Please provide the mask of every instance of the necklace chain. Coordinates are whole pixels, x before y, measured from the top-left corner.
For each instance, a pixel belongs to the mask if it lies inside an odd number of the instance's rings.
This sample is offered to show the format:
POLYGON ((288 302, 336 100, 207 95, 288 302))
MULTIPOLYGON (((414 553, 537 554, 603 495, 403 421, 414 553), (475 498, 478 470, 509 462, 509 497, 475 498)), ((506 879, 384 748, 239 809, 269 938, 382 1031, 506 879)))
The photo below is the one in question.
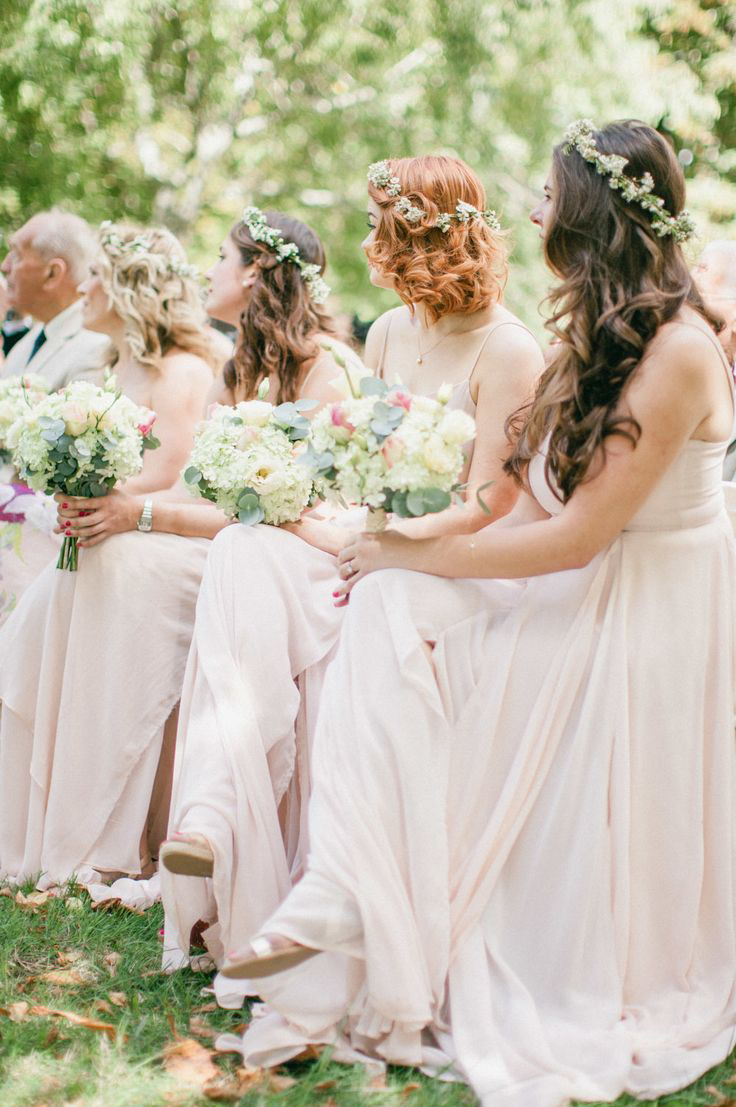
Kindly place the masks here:
POLYGON ((422 352, 420 338, 420 331, 417 331, 417 342, 418 354, 416 362, 419 365, 423 364, 424 358, 440 345, 447 338, 463 333, 462 331, 451 331, 441 336, 430 348, 422 352))

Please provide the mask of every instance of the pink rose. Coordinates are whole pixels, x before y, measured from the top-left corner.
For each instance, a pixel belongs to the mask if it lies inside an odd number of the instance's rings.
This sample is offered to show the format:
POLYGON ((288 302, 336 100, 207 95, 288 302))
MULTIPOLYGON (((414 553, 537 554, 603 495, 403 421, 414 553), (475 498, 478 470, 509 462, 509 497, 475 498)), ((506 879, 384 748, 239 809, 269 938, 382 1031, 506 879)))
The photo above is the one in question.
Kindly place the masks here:
POLYGON ((407 412, 411 409, 412 401, 412 396, 408 393, 400 389, 398 389, 391 392, 388 397, 393 405, 403 407, 407 412))
POLYGON ((382 455, 388 467, 391 468, 403 455, 405 451, 404 443, 399 439, 392 435, 385 440, 381 448, 382 455))
POLYGON ((331 416, 331 421, 333 426, 346 428, 348 430, 352 433, 355 429, 354 425, 350 423, 345 413, 340 405, 333 405, 330 412, 331 416))
POLYGON ((156 413, 152 411, 147 411, 147 415, 145 420, 142 420, 140 424, 138 424, 137 429, 143 437, 146 437, 151 431, 156 419, 156 413))

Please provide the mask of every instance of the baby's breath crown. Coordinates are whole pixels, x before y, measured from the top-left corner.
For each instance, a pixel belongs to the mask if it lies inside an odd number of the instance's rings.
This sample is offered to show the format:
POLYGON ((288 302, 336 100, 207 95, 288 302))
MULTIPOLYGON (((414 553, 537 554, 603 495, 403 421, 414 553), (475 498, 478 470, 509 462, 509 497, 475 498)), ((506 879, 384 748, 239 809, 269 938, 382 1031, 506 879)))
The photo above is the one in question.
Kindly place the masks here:
POLYGON ((113 250, 123 255, 129 254, 141 257, 145 255, 157 266, 165 268, 166 272, 181 279, 198 281, 200 277, 199 272, 195 266, 188 265, 176 259, 166 257, 157 251, 152 240, 144 234, 138 234, 129 239, 124 239, 114 228, 114 224, 107 219, 100 224, 100 242, 104 248, 113 250))
POLYGON ((241 219, 253 240, 264 243, 276 256, 279 262, 289 261, 297 266, 311 298, 315 303, 320 304, 326 301, 330 294, 330 288, 321 276, 320 266, 305 262, 302 258, 296 243, 286 242, 280 230, 268 225, 264 214, 258 207, 249 206, 244 209, 241 219))
POLYGON ((654 231, 660 238, 670 235, 678 242, 683 242, 693 234, 695 227, 691 214, 684 208, 676 217, 666 210, 664 199, 653 194, 654 180, 650 173, 645 173, 638 179, 628 176, 623 172, 629 160, 621 155, 601 153, 596 146, 594 137, 596 128, 590 119, 579 119, 568 126, 564 138, 563 152, 568 155, 575 149, 585 161, 594 166, 597 173, 609 178, 609 188, 620 192, 624 199, 642 207, 650 217, 654 231))
MULTIPOLYGON (((401 183, 398 177, 393 174, 387 160, 382 160, 369 165, 367 177, 369 181, 375 188, 383 190, 391 198, 396 200, 396 210, 411 224, 418 224, 426 217, 426 211, 412 204, 408 197, 401 195, 401 183)), ((481 219, 492 231, 501 231, 501 225, 496 212, 491 209, 481 211, 464 201, 457 201, 454 213, 440 212, 428 227, 440 229, 445 234, 449 232, 453 222, 466 223, 473 219, 481 219)))

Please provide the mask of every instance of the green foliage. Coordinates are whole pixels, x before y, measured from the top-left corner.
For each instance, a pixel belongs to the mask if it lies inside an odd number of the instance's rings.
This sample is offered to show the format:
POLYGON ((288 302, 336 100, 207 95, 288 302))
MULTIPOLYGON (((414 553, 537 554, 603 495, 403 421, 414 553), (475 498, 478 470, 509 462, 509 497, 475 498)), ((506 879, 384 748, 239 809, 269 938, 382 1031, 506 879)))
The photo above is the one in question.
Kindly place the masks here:
POLYGON ((733 213, 733 57, 726 44, 733 31, 733 8, 724 0, 672 0, 643 14, 638 0, 586 0, 417 0, 409 9, 397 0, 261 0, 180 0, 4 0, 0 58, 0 158, 5 170, 0 188, 0 227, 7 232, 34 211, 58 202, 96 221, 105 218, 164 223, 180 235, 200 265, 210 264, 217 242, 247 203, 286 210, 309 221, 327 242, 332 283, 340 306, 368 318, 396 302, 392 294, 370 286, 359 244, 365 233, 365 169, 370 162, 386 156, 441 151, 461 155, 478 171, 515 244, 508 302, 533 325, 548 281, 527 215, 546 172, 550 149, 572 117, 588 114, 600 120, 625 114, 667 123, 681 145, 694 144, 693 193, 696 215, 725 220, 733 213))

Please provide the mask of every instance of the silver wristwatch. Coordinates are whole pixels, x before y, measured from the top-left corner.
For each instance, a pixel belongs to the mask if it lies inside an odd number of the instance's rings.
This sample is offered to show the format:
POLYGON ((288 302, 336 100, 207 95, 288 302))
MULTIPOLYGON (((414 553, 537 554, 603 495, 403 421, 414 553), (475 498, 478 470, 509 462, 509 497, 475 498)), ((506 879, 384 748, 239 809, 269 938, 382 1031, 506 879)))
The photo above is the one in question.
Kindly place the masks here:
POLYGON ((137 524, 137 530, 147 533, 152 531, 153 507, 153 503, 152 499, 148 498, 144 501, 144 506, 137 524))

